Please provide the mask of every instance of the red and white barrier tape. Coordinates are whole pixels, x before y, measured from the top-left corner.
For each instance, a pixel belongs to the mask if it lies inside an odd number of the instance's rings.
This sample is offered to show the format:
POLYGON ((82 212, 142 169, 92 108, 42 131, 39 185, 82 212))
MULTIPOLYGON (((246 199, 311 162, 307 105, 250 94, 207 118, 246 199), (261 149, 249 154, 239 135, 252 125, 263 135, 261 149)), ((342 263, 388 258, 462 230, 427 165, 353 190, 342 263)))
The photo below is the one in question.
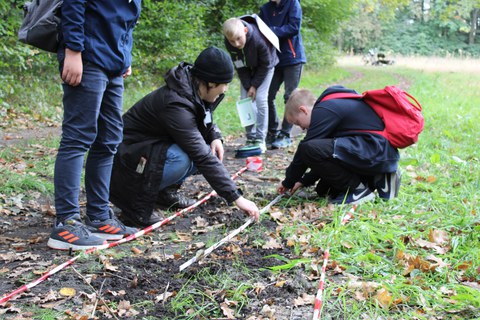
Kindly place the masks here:
POLYGON ((321 275, 320 279, 319 286, 316 296, 314 306, 313 320, 318 320, 320 317, 320 311, 322 306, 323 300, 323 294, 325 283, 325 279, 326 269, 329 257, 329 248, 327 248, 324 253, 324 259, 321 271, 321 275))
MULTIPOLYGON (((326 266, 327 268, 328 260, 330 255, 328 246, 324 252, 324 258, 322 267, 320 280, 318 290, 315 298, 314 309, 312 320, 320 320, 320 312, 322 307, 323 301, 323 295, 325 284, 326 266)), ((354 213, 357 208, 357 205, 353 205, 353 206, 344 216, 341 221, 341 225, 344 225, 353 218, 354 213)))
MULTIPOLYGON (((18 288, 0 299, 0 304, 7 302, 13 297, 34 287, 45 280, 49 277, 54 274, 75 262, 80 257, 83 255, 88 255, 94 252, 114 247, 118 245, 138 238, 168 223, 179 216, 194 209, 204 203, 217 194, 214 190, 192 205, 177 212, 171 216, 166 218, 131 235, 114 242, 109 243, 89 249, 82 253, 70 259, 64 263, 48 271, 39 278, 18 288)), ((247 167, 243 167, 230 178, 234 179, 238 178, 241 174, 247 170, 247 167)))

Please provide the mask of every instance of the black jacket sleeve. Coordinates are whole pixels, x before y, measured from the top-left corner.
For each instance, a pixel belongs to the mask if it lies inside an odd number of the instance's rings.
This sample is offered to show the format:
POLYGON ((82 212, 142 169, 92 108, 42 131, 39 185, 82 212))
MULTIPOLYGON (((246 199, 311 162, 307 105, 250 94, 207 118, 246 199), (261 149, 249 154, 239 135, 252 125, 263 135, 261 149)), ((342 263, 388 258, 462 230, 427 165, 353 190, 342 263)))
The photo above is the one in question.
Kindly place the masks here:
MULTIPOLYGON (((169 124, 166 127, 167 132, 180 147, 191 159, 199 171, 205 178, 215 191, 229 202, 233 202, 240 197, 235 184, 225 167, 220 161, 212 152, 209 145, 202 135, 198 127, 197 117, 193 109, 179 103, 173 103, 166 106, 162 115, 164 122, 169 124)), ((212 137, 215 135, 211 132, 212 137)))

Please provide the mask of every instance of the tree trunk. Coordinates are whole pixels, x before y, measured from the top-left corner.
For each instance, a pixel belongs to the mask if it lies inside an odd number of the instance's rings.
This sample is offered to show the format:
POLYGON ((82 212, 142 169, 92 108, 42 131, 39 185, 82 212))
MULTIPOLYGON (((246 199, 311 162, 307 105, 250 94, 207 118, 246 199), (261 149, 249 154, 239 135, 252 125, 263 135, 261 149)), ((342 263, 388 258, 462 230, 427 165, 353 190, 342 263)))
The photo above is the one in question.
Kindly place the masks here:
POLYGON ((478 29, 478 25, 479 13, 480 9, 478 8, 474 8, 471 13, 471 28, 469 34, 469 45, 473 45, 475 42, 475 37, 478 29))

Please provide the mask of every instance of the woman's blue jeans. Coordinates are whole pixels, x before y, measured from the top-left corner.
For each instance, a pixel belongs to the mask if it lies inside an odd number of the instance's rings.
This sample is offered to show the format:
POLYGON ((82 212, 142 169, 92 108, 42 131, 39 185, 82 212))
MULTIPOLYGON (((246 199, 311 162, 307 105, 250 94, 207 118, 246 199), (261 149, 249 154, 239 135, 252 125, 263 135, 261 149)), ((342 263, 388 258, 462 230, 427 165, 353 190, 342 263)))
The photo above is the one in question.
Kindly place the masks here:
POLYGON ((62 125, 62 135, 55 165, 54 179, 55 193, 55 204, 58 221, 80 213, 79 201, 81 178, 85 155, 86 155, 85 170, 85 188, 87 201, 86 214, 93 220, 104 220, 109 218, 109 189, 113 158, 119 144, 122 140, 123 121, 121 116, 122 112, 123 78, 119 76, 112 77, 108 75, 99 67, 90 63, 84 63, 82 80, 79 86, 74 87, 63 83, 63 95, 64 117, 62 125))
POLYGON ((196 169, 188 155, 176 144, 172 144, 167 151, 166 158, 164 166, 162 178, 159 190, 162 190, 172 185, 182 183, 185 179, 196 171, 196 169))

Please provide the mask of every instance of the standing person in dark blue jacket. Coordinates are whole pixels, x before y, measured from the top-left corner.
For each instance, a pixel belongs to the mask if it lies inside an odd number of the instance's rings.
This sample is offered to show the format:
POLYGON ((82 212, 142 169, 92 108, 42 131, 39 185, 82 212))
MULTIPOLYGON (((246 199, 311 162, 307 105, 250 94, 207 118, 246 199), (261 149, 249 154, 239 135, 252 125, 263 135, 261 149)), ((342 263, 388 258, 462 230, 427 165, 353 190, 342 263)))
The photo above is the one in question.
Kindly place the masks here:
POLYGON ((306 58, 302 41, 301 33, 302 11, 299 0, 271 0, 262 6, 260 12, 259 16, 270 28, 279 39, 281 52, 277 52, 279 58, 279 62, 276 66, 269 90, 268 97, 269 118, 268 133, 266 141, 267 146, 275 149, 288 147, 291 143, 290 133, 293 126, 283 117, 280 131, 278 131, 279 123, 275 102, 275 98, 283 82, 284 84, 284 103, 286 103, 292 91, 298 87, 302 71, 303 66, 306 62, 306 58))
POLYGON ((398 169, 399 154, 397 149, 391 146, 390 142, 379 134, 364 131, 380 131, 384 130, 384 124, 372 108, 362 101, 355 99, 336 99, 320 102, 322 98, 331 93, 342 92, 357 93, 342 86, 334 86, 326 89, 317 100, 310 91, 303 89, 294 90, 287 103, 285 112, 288 121, 307 130, 305 138, 301 141, 295 154, 292 162, 286 170, 286 176, 277 189, 281 194, 289 190, 293 194, 299 187, 312 185, 318 180, 316 190, 319 196, 330 195, 332 203, 338 204, 345 203, 352 204, 374 199, 376 195, 372 192, 377 190, 379 196, 384 199, 391 199, 397 196, 401 178, 398 169))
POLYGON ((122 140, 122 97, 124 88, 123 79, 131 74, 132 31, 139 17, 142 0, 93 1, 81 0, 64 0, 62 7, 61 41, 58 53, 63 90, 64 119, 62 125, 62 136, 55 164, 54 180, 55 192, 56 221, 48 242, 50 248, 64 250, 81 250, 102 245, 106 239, 117 240, 138 230, 128 227, 115 218, 109 206, 109 187, 113 158, 119 144, 122 140), (79 201, 81 177, 85 156, 88 152, 85 164, 86 218, 85 225, 81 222, 79 201))

